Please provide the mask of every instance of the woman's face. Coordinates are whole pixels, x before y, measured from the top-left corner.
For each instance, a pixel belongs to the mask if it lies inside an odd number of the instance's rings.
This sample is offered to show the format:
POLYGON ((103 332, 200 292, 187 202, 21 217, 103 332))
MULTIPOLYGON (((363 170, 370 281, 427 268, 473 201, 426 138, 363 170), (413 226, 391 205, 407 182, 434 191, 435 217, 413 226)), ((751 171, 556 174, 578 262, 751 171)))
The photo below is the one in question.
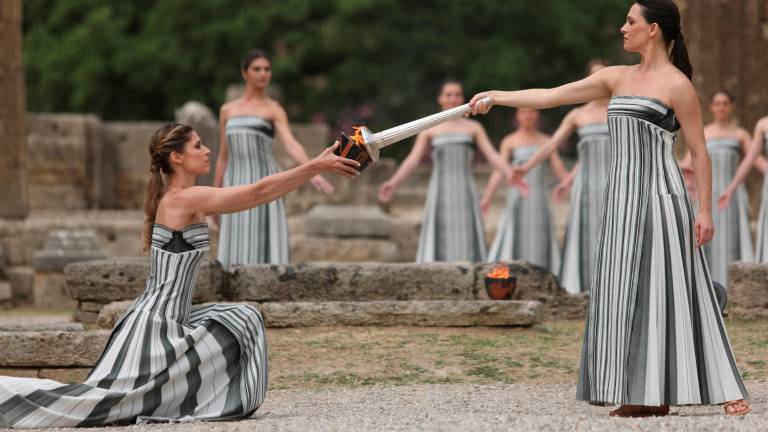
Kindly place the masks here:
POLYGON ((516 116, 516 120, 520 128, 525 129, 536 129, 539 118, 539 111, 534 109, 524 108, 518 108, 515 115, 516 116))
POLYGON ((202 175, 210 172, 210 149, 203 145, 199 135, 194 130, 185 144, 184 150, 184 154, 172 153, 172 161, 179 165, 183 171, 196 175, 202 175))
POLYGON ((252 61, 246 70, 242 71, 242 75, 247 85, 254 86, 261 89, 266 88, 271 80, 272 73, 270 61, 265 58, 257 58, 252 61))
POLYGON ((729 120, 734 109, 734 105, 730 98, 725 94, 721 93, 717 93, 713 98, 710 105, 710 109, 713 116, 716 121, 725 121, 729 120))
POLYGON ((447 83, 442 88, 437 100, 442 110, 445 110, 457 107, 464 103, 464 96, 462 86, 457 83, 447 83))
POLYGON ((639 52, 648 44, 652 37, 658 34, 660 30, 657 24, 649 24, 642 14, 642 7, 635 3, 630 9, 627 16, 625 24, 621 27, 620 31, 623 35, 623 48, 629 52, 639 52))

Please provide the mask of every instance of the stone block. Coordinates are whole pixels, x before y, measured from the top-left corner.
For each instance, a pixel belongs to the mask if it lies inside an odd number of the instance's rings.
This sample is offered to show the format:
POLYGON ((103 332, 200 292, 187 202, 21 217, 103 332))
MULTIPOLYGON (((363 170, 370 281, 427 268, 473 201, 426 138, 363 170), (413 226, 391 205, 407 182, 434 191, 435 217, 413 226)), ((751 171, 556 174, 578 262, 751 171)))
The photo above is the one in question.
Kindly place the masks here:
POLYGON ((727 312, 734 317, 746 319, 764 318, 768 317, 768 264, 736 262, 729 265, 728 282, 728 293, 727 312))
POLYGON ((78 309, 73 312, 73 318, 76 322, 81 323, 87 325, 96 324, 99 316, 99 312, 93 312, 85 311, 78 309))
POLYGON ((11 284, 5 281, 0 281, 0 307, 12 307, 12 301, 13 297, 12 293, 11 284))
POLYGON ((320 204, 311 209, 304 221, 304 231, 306 235, 311 236, 345 238, 380 238, 387 239, 391 237, 392 231, 392 223, 389 217, 377 206, 360 206, 320 204))
POLYGON ((35 253, 34 264, 35 271, 44 271, 48 272, 57 271, 62 271, 65 266, 70 263, 93 260, 102 259, 106 257, 99 245, 95 230, 70 230, 58 229, 49 232, 45 245, 42 251, 35 253))
POLYGON ((542 317, 542 305, 535 301, 416 301, 331 302, 323 302, 263 303, 256 306, 262 313, 266 326, 271 328, 286 327, 331 326, 341 325, 348 326, 427 326, 450 327, 485 326, 529 326, 540 322, 542 317))
POLYGON ((105 306, 100 310, 96 321, 98 328, 105 329, 112 329, 120 318, 125 314, 129 307, 133 304, 132 300, 113 302, 105 306))
POLYGON ((84 382, 92 369, 90 368, 44 368, 39 370, 38 377, 42 379, 48 379, 65 384, 80 383, 84 382))
POLYGON ((294 235, 290 237, 291 249, 291 257, 293 262, 325 261, 344 262, 402 262, 400 249, 397 244, 389 240, 377 239, 364 239, 321 237, 310 237, 294 235))
POLYGON ((12 289, 14 304, 31 304, 34 299, 34 271, 31 267, 25 266, 20 266, 16 267, 10 267, 5 270, 12 289))
POLYGON ((41 308, 64 309, 70 309, 74 310, 77 306, 77 301, 71 297, 65 277, 62 273, 55 273, 39 272, 34 274, 34 281, 33 302, 35 306, 41 308))
POLYGON ((81 323, 69 322, 33 322, 31 323, 4 323, 0 324, 0 332, 69 332, 84 331, 84 327, 81 323))
POLYGON ((38 374, 39 370, 36 368, 8 368, 0 367, 0 376, 5 376, 23 378, 38 378, 38 374))
POLYGON ((0 332, 0 367, 93 367, 101 354, 107 343, 110 331, 56 332, 25 332, 0 332))
POLYGON ((347 301, 351 299, 358 301, 391 300, 474 300, 474 272, 471 264, 459 262, 455 263, 408 264, 396 263, 335 263, 315 262, 295 265, 248 265, 235 267, 229 283, 228 298, 261 302, 270 301, 347 301))
MULTIPOLYGON (((150 264, 148 257, 122 257, 103 260, 69 264, 64 271, 70 294, 75 300, 105 304, 117 301, 134 299, 144 291, 149 273, 150 264)), ((193 303, 202 303, 215 299, 219 288, 225 282, 226 274, 218 262, 204 261, 200 271, 193 299, 193 303)))
POLYGON ((83 302, 79 302, 78 307, 78 309, 87 312, 96 312, 96 313, 100 312, 103 307, 105 307, 105 304, 101 303, 91 302, 85 301, 83 302))

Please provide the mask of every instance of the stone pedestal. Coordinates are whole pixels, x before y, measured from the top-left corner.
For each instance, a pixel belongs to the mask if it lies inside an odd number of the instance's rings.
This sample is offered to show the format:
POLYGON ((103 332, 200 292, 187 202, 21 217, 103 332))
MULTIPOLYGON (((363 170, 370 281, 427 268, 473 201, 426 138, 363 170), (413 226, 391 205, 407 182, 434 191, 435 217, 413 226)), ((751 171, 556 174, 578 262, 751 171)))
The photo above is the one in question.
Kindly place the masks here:
POLYGON ((35 254, 34 263, 35 277, 34 275, 33 296, 35 306, 46 308, 76 308, 77 302, 72 299, 68 290, 63 270, 67 264, 104 258, 105 254, 101 250, 97 242, 96 232, 90 230, 55 230, 50 232, 43 250, 35 254))
POLYGON ((768 317, 768 264, 736 262, 729 265, 728 282, 728 296, 727 311, 732 317, 747 319, 756 319, 768 317))
POLYGON ((28 205, 26 174, 25 116, 26 112, 24 77, 21 51, 22 43, 22 0, 5 0, 0 3, 0 47, 2 54, 0 58, 0 149, 0 217, 22 218, 27 215, 28 205))

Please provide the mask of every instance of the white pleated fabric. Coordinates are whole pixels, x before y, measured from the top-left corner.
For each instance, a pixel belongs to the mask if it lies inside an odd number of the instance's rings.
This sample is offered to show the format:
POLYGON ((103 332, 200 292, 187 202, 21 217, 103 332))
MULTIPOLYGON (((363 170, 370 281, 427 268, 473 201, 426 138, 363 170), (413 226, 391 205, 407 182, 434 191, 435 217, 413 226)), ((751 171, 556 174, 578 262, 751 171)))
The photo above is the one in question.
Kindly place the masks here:
POLYGON ((559 276, 562 285, 571 295, 590 290, 590 276, 594 266, 597 242, 601 226, 605 190, 611 161, 610 140, 607 122, 581 126, 578 130, 579 139, 578 150, 579 170, 572 189, 568 221, 563 252, 563 258, 559 276))
POLYGON ((722 210, 717 209, 717 199, 726 189, 735 174, 741 158, 741 141, 736 138, 718 138, 706 140, 707 149, 710 156, 712 167, 712 213, 715 230, 715 235, 712 241, 705 246, 704 250, 713 280, 719 282, 727 287, 728 266, 734 261, 752 262, 754 257, 748 214, 749 203, 744 185, 740 186, 728 207, 722 210))
MULTIPOLYGON (((538 165, 526 174, 525 179, 530 188, 529 196, 522 196, 515 187, 508 188, 506 203, 499 224, 496 235, 488 254, 488 262, 516 260, 523 260, 542 267, 552 272, 560 271, 560 251, 555 238, 549 201, 549 191, 546 184, 543 167, 538 165)), ((514 148, 512 155, 512 165, 522 165, 537 152, 540 146, 535 144, 514 148)))
POLYGON ((263 322, 259 311, 248 305, 215 305, 192 307, 191 300, 201 262, 208 249, 207 225, 195 223, 178 232, 157 224, 154 228, 151 250, 151 267, 146 289, 115 326, 106 349, 85 382, 81 384, 64 384, 44 379, 0 377, 0 426, 22 428, 95 426, 153 421, 197 420, 233 420, 250 416, 263 403, 268 381, 267 350, 263 322))
POLYGON ((421 262, 453 261, 481 262, 485 255, 485 245, 483 224, 472 169, 472 162, 474 150, 474 140, 471 135, 460 133, 447 133, 433 137, 431 141, 433 166, 426 201, 416 261, 421 262))
MULTIPOLYGON (((761 195, 761 204, 757 224, 757 234, 755 260, 759 263, 768 263, 768 175, 765 175, 761 195)), ((766 133, 764 137, 764 155, 768 155, 768 133, 766 133)))
MULTIPOLYGON (((239 264, 285 264, 289 262, 289 252, 288 231, 283 198, 281 198, 264 205, 240 212, 221 216, 221 223, 218 247, 218 260, 226 267, 239 264)), ((273 145, 274 127, 270 121, 256 116, 238 116, 228 119, 226 126, 226 135, 229 151, 229 157, 224 178, 224 186, 233 186, 253 183, 279 171, 273 156, 273 145)))
POLYGON ((703 251, 695 246, 693 226, 694 217, 682 176, 673 154, 678 124, 671 109, 656 99, 634 96, 621 96, 611 98, 608 115, 613 157, 605 195, 606 199, 593 279, 577 391, 578 400, 651 406, 666 405, 717 404, 748 397, 734 358, 722 319, 703 251))

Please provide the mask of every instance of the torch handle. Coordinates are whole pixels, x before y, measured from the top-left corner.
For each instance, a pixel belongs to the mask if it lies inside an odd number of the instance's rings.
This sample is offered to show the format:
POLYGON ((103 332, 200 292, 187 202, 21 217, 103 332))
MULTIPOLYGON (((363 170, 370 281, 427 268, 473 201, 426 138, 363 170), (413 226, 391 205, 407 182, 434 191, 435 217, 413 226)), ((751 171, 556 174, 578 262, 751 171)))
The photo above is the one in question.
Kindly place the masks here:
MULTIPOLYGON (((378 148, 382 148, 404 139, 408 138, 430 128, 455 118, 460 117, 472 111, 472 108, 468 103, 457 107, 447 110, 382 131, 375 133, 375 141, 378 148)), ((487 97, 478 101, 477 103, 491 104, 491 98, 487 97)))

